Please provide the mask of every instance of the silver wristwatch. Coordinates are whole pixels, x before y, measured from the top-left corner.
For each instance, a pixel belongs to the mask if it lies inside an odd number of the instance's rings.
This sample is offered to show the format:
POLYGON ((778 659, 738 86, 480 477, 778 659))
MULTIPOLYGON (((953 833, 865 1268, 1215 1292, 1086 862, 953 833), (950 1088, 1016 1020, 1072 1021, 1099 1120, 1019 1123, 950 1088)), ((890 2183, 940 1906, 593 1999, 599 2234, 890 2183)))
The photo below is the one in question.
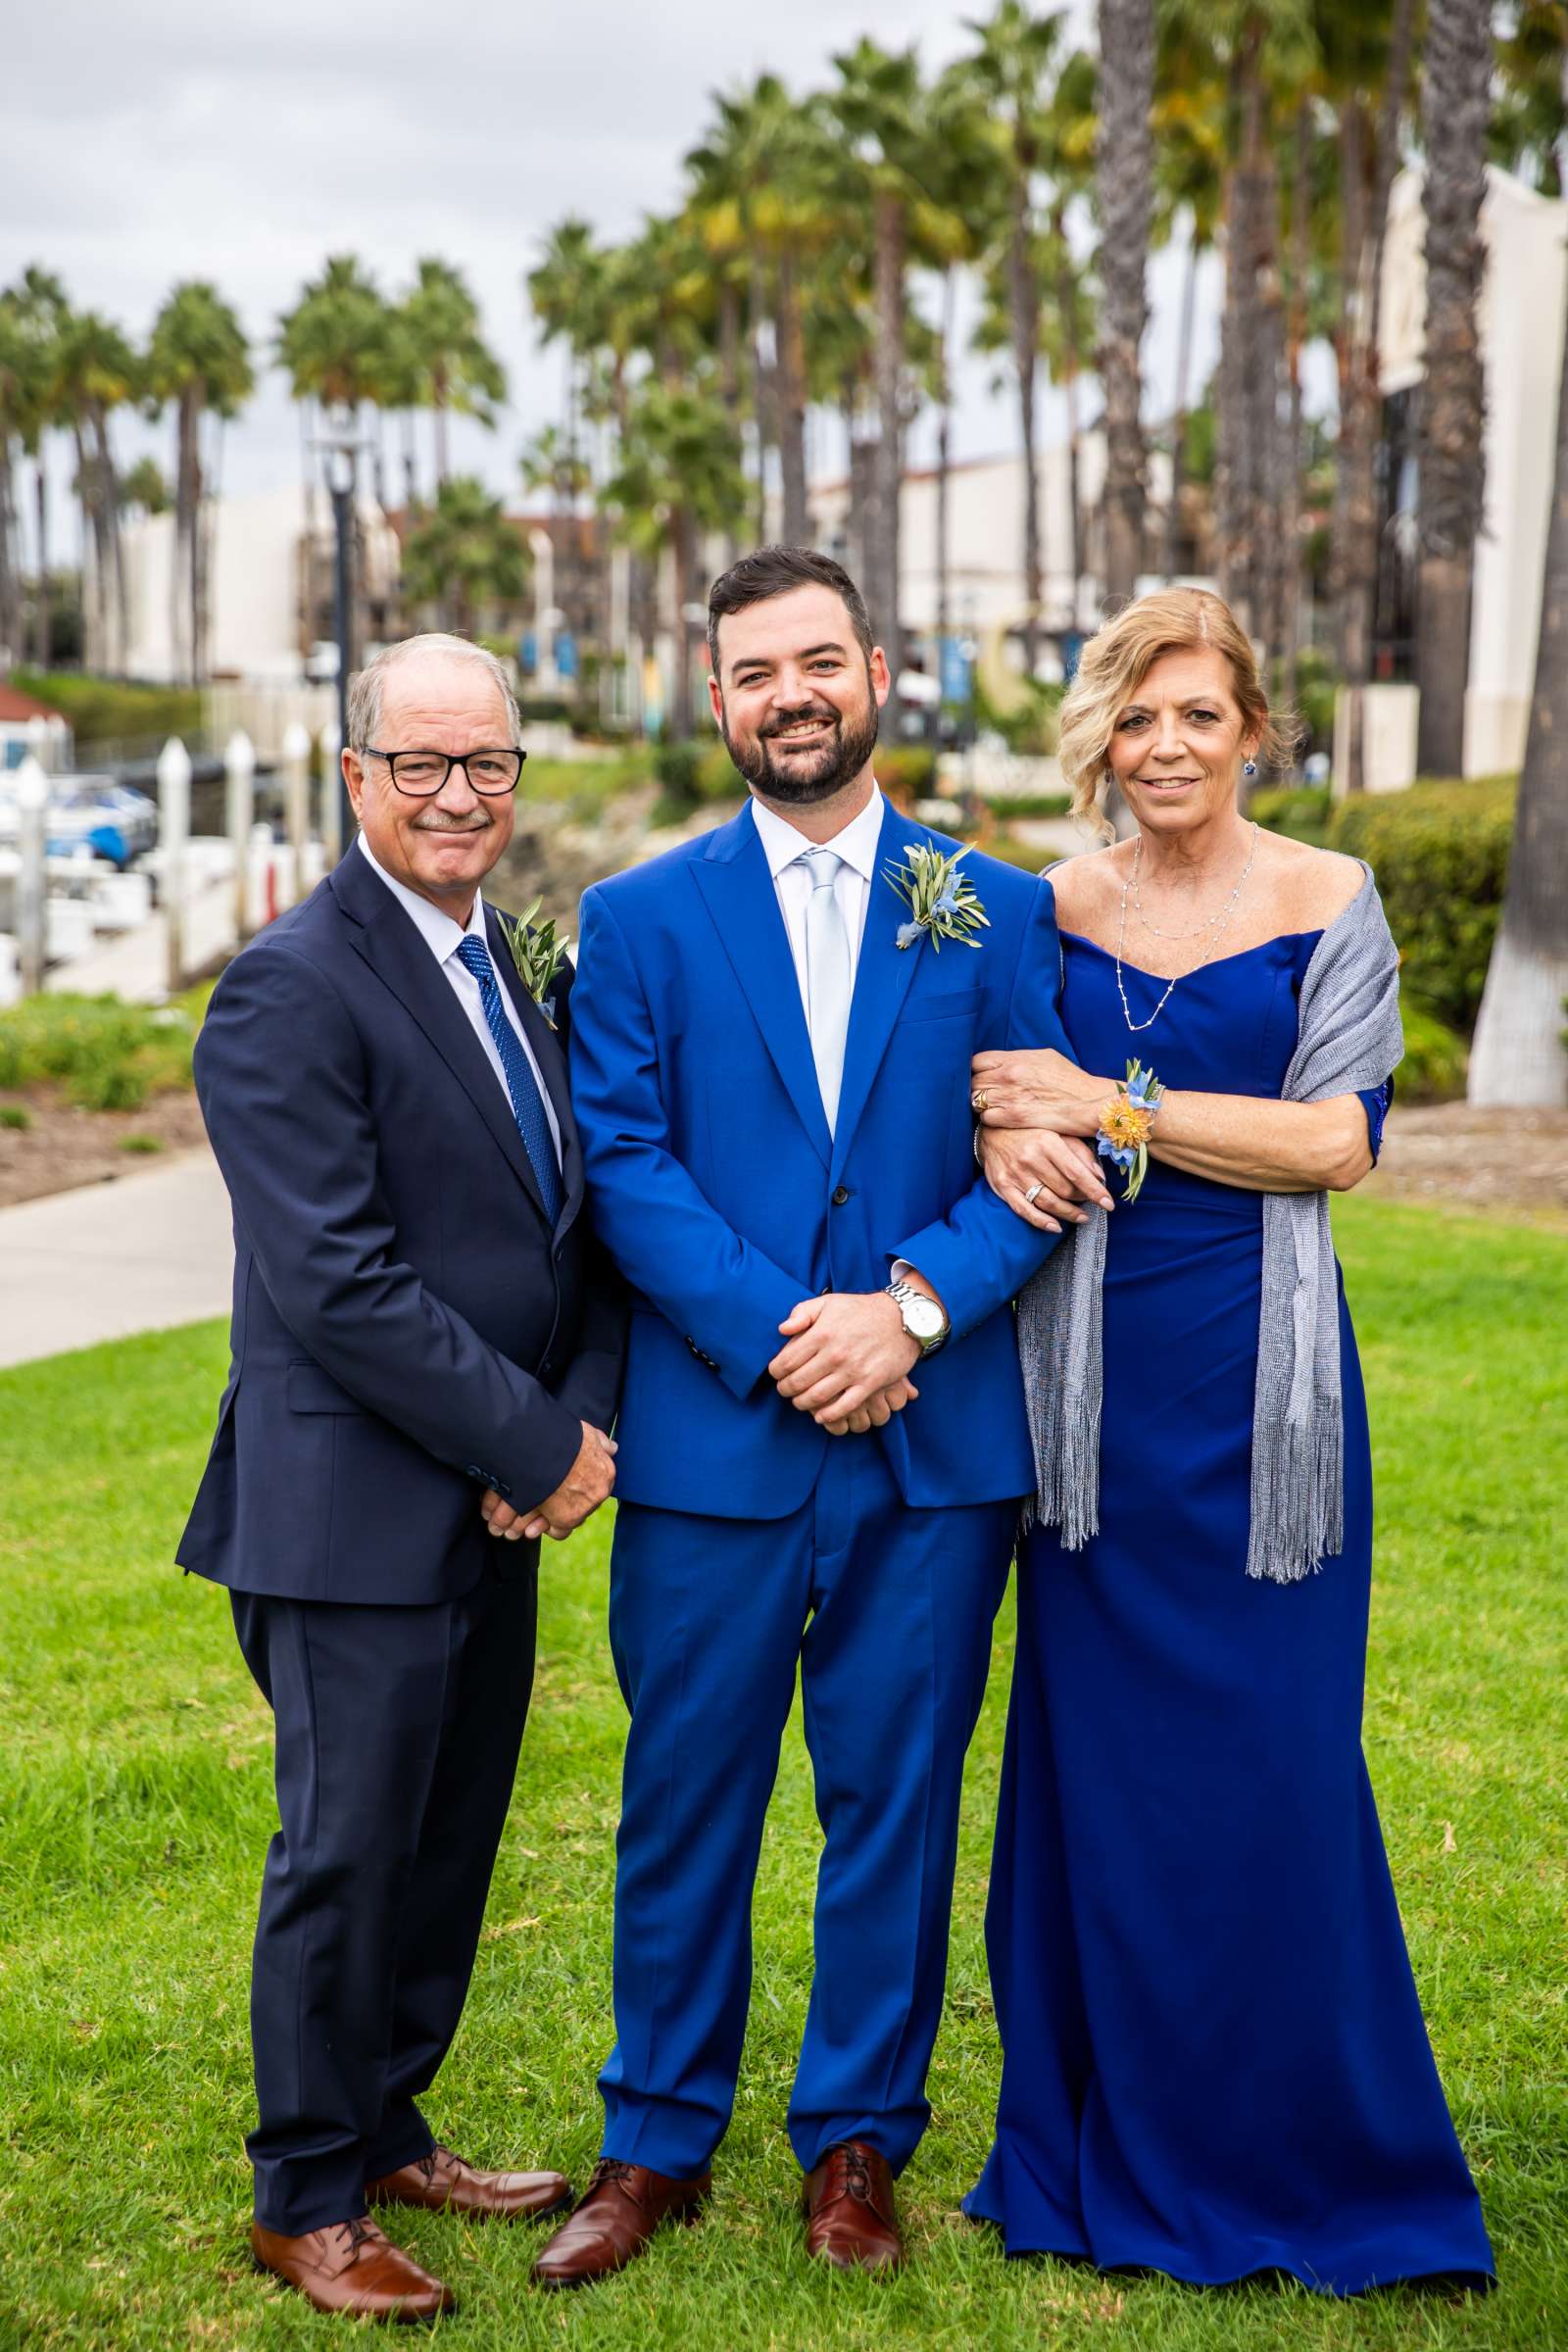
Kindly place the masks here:
POLYGON ((918 1343, 922 1356, 930 1355, 943 1346, 950 1334, 951 1325, 945 1310, 938 1301, 902 1279, 893 1279, 886 1287, 887 1293, 898 1305, 906 1332, 918 1343))

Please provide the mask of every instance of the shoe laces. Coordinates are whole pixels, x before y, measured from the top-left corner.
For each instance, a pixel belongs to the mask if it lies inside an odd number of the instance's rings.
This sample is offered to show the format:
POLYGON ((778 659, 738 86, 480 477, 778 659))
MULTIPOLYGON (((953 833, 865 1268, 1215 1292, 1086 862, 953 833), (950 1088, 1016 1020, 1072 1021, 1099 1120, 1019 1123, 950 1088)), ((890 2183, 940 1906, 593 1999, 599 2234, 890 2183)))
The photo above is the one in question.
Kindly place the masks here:
POLYGON ((601 2156, 597 2163, 583 2201, 601 2186, 613 2181, 632 2202, 641 2206, 643 2201, 629 2184, 632 2176, 637 2169, 630 2161, 601 2156))
POLYGON ((846 2144, 839 2150, 844 2170, 846 2187, 849 2193, 862 2203, 871 2203, 872 2193, 869 2172, 862 2152, 854 2144, 846 2144))
POLYGON ((355 2260, 362 2245, 375 2238, 379 2233, 375 2225, 367 2217, 361 2216, 337 2226, 345 2240, 345 2251, 350 2260, 355 2260))

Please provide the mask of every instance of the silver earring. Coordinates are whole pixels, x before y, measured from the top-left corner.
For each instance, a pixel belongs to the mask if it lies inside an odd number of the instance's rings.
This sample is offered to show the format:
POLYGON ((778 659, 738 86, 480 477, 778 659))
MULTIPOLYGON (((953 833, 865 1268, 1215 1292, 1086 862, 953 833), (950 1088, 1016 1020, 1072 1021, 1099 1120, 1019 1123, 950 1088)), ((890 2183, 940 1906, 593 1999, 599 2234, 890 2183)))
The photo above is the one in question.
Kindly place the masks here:
POLYGON ((1257 774, 1257 763, 1251 760, 1244 761, 1243 772, 1246 777, 1250 778, 1257 774))

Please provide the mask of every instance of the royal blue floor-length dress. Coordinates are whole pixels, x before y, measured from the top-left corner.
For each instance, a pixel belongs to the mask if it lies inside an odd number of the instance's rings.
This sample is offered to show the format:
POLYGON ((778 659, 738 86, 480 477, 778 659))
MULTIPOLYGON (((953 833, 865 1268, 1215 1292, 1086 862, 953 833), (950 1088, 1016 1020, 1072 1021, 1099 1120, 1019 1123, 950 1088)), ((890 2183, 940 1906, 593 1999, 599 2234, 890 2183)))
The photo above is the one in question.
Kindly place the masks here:
MULTIPOLYGON (((1152 1163, 1139 1200, 1110 1216, 1104 1290, 1100 1534, 1076 1553, 1037 1529, 1019 1565, 1017 1643, 987 1927, 1004 2065, 994 2148, 964 2210, 1001 2226, 1008 2253, 1051 2252, 1211 2284, 1277 2271, 1338 2295, 1421 2276, 1493 2274, 1493 2252, 1431 2056, 1360 1746, 1372 1531, 1369 1443, 1360 1372, 1342 1289, 1340 1305, 1345 1421, 1345 1550, 1295 1586, 1249 1579, 1245 1571, 1261 1269, 1261 1196, 1152 1163)), ((1297 1039, 1297 994, 1319 933, 1280 937, 1184 977, 1151 1030, 1129 1036, 1110 956, 1092 942, 1064 934, 1064 1024, 1084 1067, 1116 1075, 1135 1052, 1172 1088, 1277 1096, 1297 1039)), ((1146 1019, 1165 983, 1122 964, 1134 1019, 1146 1019)), ((1383 1097, 1364 1098, 1379 1141, 1383 1097)))

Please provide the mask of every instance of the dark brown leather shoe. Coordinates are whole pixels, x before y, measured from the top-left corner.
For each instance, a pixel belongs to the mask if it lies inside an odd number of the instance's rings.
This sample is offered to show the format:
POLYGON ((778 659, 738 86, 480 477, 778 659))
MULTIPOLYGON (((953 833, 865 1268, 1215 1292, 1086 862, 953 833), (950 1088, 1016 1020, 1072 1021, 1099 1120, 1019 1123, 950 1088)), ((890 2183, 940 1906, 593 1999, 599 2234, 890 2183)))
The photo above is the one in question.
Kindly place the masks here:
POLYGON ((457 2307, 453 2292, 385 2236, 376 2224, 363 2217, 299 2235, 283 2235, 253 2224, 250 2246, 258 2268, 284 2280, 319 2311, 408 2325, 429 2324, 457 2307))
POLYGON ((851 2141, 832 2145, 805 2181, 804 2201, 808 2218, 807 2244, 808 2253, 842 2270, 894 2271, 904 2264, 904 2247, 896 2213, 893 2177, 886 2158, 864 2142, 851 2141))
POLYGON ((399 2204, 452 2212, 470 2218, 543 2219, 567 2211, 573 2201, 570 2182, 556 2173, 482 2172, 439 2144, 425 2156, 367 2184, 367 2198, 371 2205, 399 2204))
POLYGON ((695 2221, 711 2190, 710 2173, 687 2179, 672 2179, 642 2166, 608 2158, 599 2161, 586 2192, 567 2221, 550 2238, 531 2268, 534 2282, 554 2289, 581 2286, 618 2271, 641 2252, 664 2220, 695 2221))

